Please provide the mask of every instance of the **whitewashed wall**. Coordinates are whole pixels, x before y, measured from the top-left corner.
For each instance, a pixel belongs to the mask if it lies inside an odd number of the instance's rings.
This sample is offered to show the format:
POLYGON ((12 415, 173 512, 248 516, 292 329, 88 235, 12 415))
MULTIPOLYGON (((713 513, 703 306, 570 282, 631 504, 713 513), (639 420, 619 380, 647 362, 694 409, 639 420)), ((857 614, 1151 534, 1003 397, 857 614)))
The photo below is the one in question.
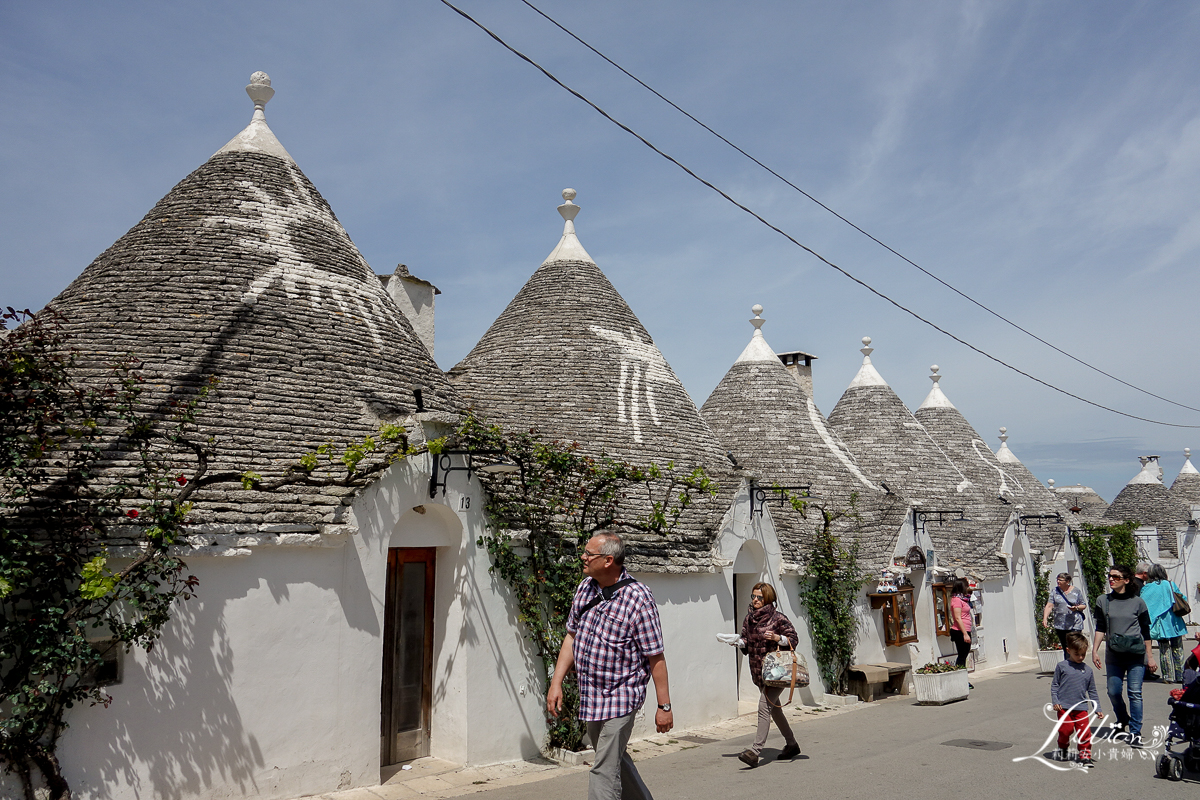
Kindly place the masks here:
MULTIPOLYGON (((518 631, 506 591, 487 572, 487 556, 475 550, 483 519, 479 484, 453 472, 446 498, 428 499, 429 457, 419 457, 391 468, 352 508, 359 533, 337 548, 261 547, 242 557, 190 557, 189 569, 201 579, 198 597, 181 605, 155 650, 125 655, 123 683, 111 688, 112 707, 74 709, 59 751, 64 771, 81 798, 206 798, 235 796, 285 798, 378 783, 382 623, 387 547, 436 547, 435 672, 431 747, 434 755, 465 763, 487 763, 536 755, 544 733, 541 688, 528 651, 518 631)), ((15 794, 10 778, 0 791, 15 794)))

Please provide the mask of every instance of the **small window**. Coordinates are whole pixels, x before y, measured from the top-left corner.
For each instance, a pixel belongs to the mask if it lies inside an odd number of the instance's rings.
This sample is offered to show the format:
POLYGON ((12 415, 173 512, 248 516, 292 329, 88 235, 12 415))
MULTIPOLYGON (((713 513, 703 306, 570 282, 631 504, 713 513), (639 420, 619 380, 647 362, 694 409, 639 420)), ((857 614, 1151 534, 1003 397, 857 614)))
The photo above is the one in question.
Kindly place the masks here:
POLYGON ((918 641, 915 622, 914 588, 910 586, 902 588, 895 592, 869 594, 872 609, 883 609, 883 623, 886 645, 893 646, 918 641))
POLYGON ((950 636, 950 604, 951 588, 950 584, 940 583, 935 583, 932 587, 935 615, 936 636, 950 636))
POLYGON ((92 666, 81 678, 81 683, 86 686, 93 686, 100 687, 120 684, 122 679, 122 658, 123 652, 119 643, 110 638, 89 641, 89 646, 102 657, 100 663, 92 666))

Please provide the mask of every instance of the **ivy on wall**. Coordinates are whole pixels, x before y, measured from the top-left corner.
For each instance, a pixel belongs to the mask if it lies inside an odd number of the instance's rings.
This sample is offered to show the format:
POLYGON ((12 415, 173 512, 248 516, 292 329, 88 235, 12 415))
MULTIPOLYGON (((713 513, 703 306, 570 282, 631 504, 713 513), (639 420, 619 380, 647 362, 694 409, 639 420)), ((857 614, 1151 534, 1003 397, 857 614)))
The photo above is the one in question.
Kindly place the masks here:
POLYGON ((1085 523, 1083 532, 1077 533, 1075 539, 1080 558, 1080 566, 1090 599, 1094 603, 1108 591, 1107 575, 1110 555, 1108 541, 1102 529, 1095 528, 1085 523))
POLYGON ((861 621, 855 613, 857 596, 868 578, 859 565, 857 545, 844 546, 833 530, 833 523, 839 519, 856 515, 857 493, 851 496, 849 508, 836 513, 820 507, 821 525, 817 532, 800 581, 799 596, 808 611, 811 639, 820 674, 828 691, 842 696, 848 689, 848 670, 854 659, 854 650, 861 621))
MULTIPOLYGON (((479 476, 486 489, 486 512, 491 523, 476 545, 486 548, 493 564, 489 569, 509 586, 516 602, 518 619, 533 649, 542 678, 547 685, 555 667, 574 593, 582 577, 579 551, 593 533, 603 530, 619 530, 635 548, 638 535, 665 536, 677 523, 682 513, 700 496, 717 494, 717 486, 701 468, 680 471, 674 464, 639 466, 603 455, 593 456, 583 453, 578 443, 546 442, 533 431, 512 432, 469 415, 452 437, 455 446, 475 452, 503 453, 503 459, 520 468, 515 472, 479 476)), ((578 718, 579 688, 572 671, 563 682, 563 707, 558 717, 548 720, 548 747, 579 750, 586 730, 578 718)))
POLYGON ((1043 612, 1050 598, 1050 587, 1051 577, 1047 566, 1040 555, 1035 555, 1033 561, 1034 570, 1035 598, 1034 614, 1039 650, 1056 649, 1059 645, 1058 637, 1051 625, 1042 625, 1043 612))

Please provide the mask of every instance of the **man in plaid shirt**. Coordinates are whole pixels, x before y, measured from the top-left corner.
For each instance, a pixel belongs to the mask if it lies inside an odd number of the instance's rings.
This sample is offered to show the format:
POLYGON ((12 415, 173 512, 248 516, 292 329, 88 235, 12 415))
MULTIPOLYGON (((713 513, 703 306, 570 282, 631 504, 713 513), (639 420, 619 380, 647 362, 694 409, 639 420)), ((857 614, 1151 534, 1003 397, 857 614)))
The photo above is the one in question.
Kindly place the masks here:
POLYGON ((547 696, 547 709, 557 717, 562 707, 562 680, 573 665, 576 670, 581 695, 579 716, 585 723, 597 755, 589 777, 589 800, 653 800, 626 749, 633 727, 635 714, 645 701, 647 682, 654 681, 658 707, 655 717, 657 732, 666 733, 674 726, 660 620, 650 589, 629 577, 623 566, 625 547, 619 534, 604 531, 591 537, 581 555, 585 577, 576 591, 567 624, 568 633, 564 639, 547 696))

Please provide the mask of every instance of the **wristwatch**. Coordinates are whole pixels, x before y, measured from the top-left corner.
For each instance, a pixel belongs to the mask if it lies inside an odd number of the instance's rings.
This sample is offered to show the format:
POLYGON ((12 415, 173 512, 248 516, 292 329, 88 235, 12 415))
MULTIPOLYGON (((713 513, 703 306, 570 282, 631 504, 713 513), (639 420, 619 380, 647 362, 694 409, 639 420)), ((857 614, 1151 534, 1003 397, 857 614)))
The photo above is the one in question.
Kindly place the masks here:
POLYGON ((667 703, 665 704, 658 704, 658 708, 664 711, 670 712, 672 709, 671 703, 667 703))

